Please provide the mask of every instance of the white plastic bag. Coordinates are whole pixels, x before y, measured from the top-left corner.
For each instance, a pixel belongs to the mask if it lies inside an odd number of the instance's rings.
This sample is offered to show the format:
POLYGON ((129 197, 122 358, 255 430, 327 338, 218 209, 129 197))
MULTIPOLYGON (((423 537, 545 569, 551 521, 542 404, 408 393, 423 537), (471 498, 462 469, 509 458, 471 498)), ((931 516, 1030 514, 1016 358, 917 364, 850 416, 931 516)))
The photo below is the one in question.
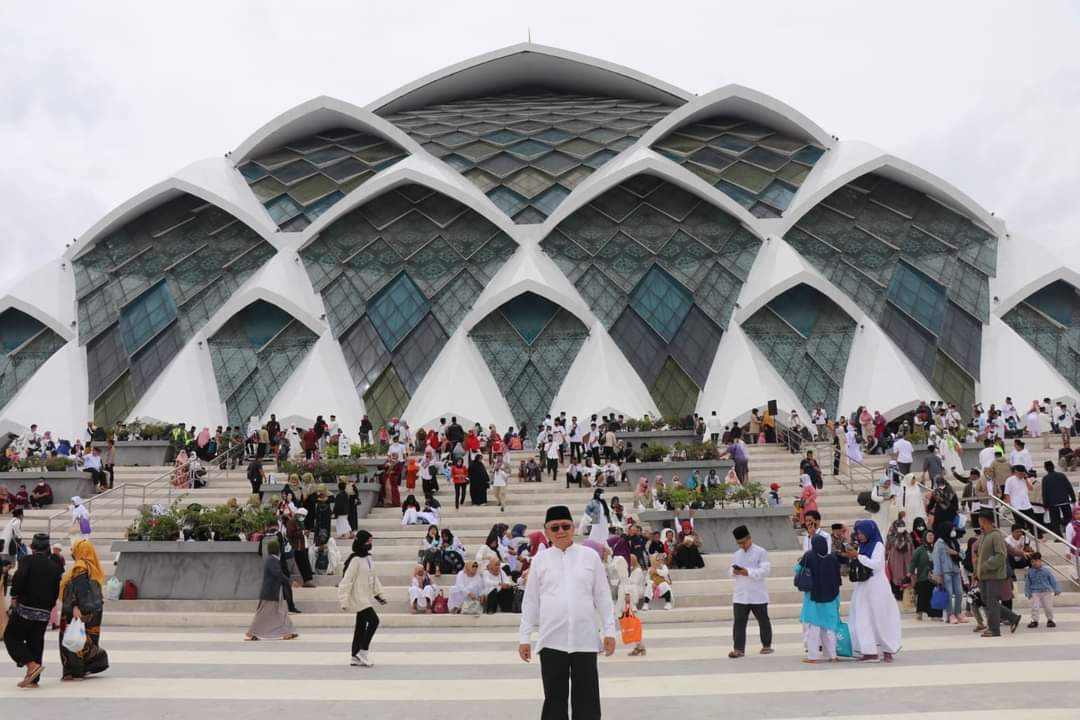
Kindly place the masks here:
POLYGON ((122 584, 118 577, 113 576, 109 578, 105 585, 104 592, 105 599, 112 601, 120 599, 122 588, 122 584))
POLYGON ((64 633, 62 641, 64 648, 73 653, 79 653, 85 648, 87 641, 87 636, 85 626, 81 619, 73 619, 67 626, 64 633))

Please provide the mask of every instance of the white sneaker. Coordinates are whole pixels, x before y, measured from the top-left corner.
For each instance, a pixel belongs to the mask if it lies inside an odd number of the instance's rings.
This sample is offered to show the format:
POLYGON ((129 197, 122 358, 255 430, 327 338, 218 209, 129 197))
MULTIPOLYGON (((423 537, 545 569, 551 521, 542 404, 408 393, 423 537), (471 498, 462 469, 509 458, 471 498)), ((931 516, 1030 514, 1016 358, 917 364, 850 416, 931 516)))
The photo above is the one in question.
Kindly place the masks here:
POLYGON ((641 610, 642 612, 649 611, 650 607, 649 603, 645 603, 642 607, 641 610))
POLYGON ((666 602, 664 608, 666 610, 671 610, 672 608, 673 607, 671 602, 666 602))
POLYGON ((360 662, 361 666, 368 667, 372 667, 373 665, 368 655, 368 651, 361 651, 358 657, 360 662))
POLYGON ((350 666, 356 667, 364 665, 362 661, 357 655, 352 655, 350 661, 350 666))

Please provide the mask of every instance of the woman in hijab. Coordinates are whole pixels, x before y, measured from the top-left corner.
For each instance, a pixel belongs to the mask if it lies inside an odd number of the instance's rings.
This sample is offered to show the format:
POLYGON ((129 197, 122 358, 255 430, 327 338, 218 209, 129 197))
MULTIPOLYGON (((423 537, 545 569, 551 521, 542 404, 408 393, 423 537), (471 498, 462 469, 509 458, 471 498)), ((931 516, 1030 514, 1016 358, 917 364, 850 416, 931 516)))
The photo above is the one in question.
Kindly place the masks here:
POLYGON ((917 548, 926 542, 929 530, 924 517, 916 517, 912 523, 912 534, 913 546, 917 548))
POLYGON ((626 536, 622 534, 611 535, 607 540, 607 544, 615 557, 622 557, 629 569, 630 559, 632 553, 629 542, 626 536))
POLYGON ((929 508, 929 522, 935 529, 942 523, 953 523, 959 511, 959 498, 944 477, 938 477, 931 498, 929 508))
POLYGON ((686 519, 681 521, 677 542, 672 554, 672 565, 678 569, 699 569, 705 566, 700 550, 701 539, 694 533, 692 519, 686 519))
POLYGON ((172 483, 175 488, 190 488, 188 454, 186 450, 181 449, 178 453, 176 457, 172 483))
POLYGON ((290 580, 282 569, 280 544, 278 540, 270 540, 266 546, 267 555, 264 560, 263 575, 259 599, 255 615, 244 639, 250 641, 269 639, 277 639, 290 640, 298 637, 289 618, 289 610, 285 592, 290 580))
POLYGON ((823 651, 825 661, 837 662, 836 647, 836 633, 840 627, 839 596, 841 581, 839 560, 836 554, 830 552, 826 538, 816 534, 811 541, 811 549, 805 553, 795 568, 796 577, 806 568, 811 572, 812 589, 804 594, 800 620, 806 628, 805 641, 808 656, 802 662, 811 664, 819 662, 823 651))
POLYGON ((911 536, 906 526, 905 518, 902 516, 892 523, 889 530, 886 543, 886 563, 894 597, 899 601, 903 595, 903 588, 910 585, 909 571, 913 552, 913 546, 911 536))
MULTIPOLYGON (((50 558, 49 536, 42 533, 34 534, 31 544, 31 555, 20 560, 11 584, 12 608, 9 622, 3 636, 6 649, 17 666, 26 668, 25 676, 17 685, 21 688, 36 688, 43 669, 44 637, 49 625, 51 610, 56 603, 62 571, 50 558)), ((8 618, 6 611, 3 620, 8 618)))
POLYGON ((58 597, 61 604, 59 638, 58 642, 64 681, 80 680, 88 674, 95 674, 108 668, 108 657, 100 647, 100 637, 103 614, 103 599, 102 590, 105 578, 93 544, 89 540, 81 539, 74 542, 71 548, 73 562, 60 583, 58 597), (86 648, 81 653, 72 653, 63 645, 63 637, 66 627, 75 619, 81 619, 85 626, 88 640, 86 648))
POLYGON ((76 532, 84 538, 88 538, 91 533, 90 515, 80 496, 72 496, 70 509, 72 522, 73 536, 76 532))
POLYGON ((936 539, 932 552, 934 578, 937 584, 950 595, 950 606, 943 611, 944 621, 954 624, 967 623, 968 619, 963 614, 963 593, 961 573, 961 551, 955 527, 951 522, 941 522, 936 527, 934 533, 936 539))
POLYGON ((371 640, 379 625, 379 619, 374 607, 374 603, 385 604, 382 585, 375 572, 372 557, 372 534, 365 530, 359 530, 353 542, 352 553, 345 563, 345 573, 338 587, 338 597, 341 608, 356 615, 351 652, 351 665, 369 667, 373 665, 368 654, 371 640))
POLYGON ((925 519, 925 502, 923 490, 918 481, 918 474, 910 473, 903 477, 896 495, 897 511, 905 513, 906 519, 913 524, 919 519, 925 519))
POLYGON ((593 492, 593 497, 585 507, 585 514, 591 526, 587 537, 601 545, 605 545, 609 535, 610 517, 610 511, 603 497, 603 488, 598 488, 593 492))
POLYGON ((853 651, 865 662, 891 661, 901 646, 901 623, 899 610, 890 588, 885 569, 885 546, 877 525, 873 520, 864 519, 855 522, 854 533, 859 545, 849 551, 848 556, 853 565, 859 565, 872 573, 869 578, 856 583, 852 594, 849 618, 853 651))
POLYGON ((468 468, 469 490, 471 502, 475 506, 482 506, 487 504, 487 490, 490 483, 490 478, 479 453, 474 453, 471 457, 468 468))
POLYGON ((650 503, 648 480, 643 476, 639 478, 634 494, 634 506, 636 511, 639 512, 649 509, 650 503))
POLYGON ((448 607, 452 613, 460 613, 466 601, 471 601, 472 608, 482 608, 484 599, 484 586, 483 579, 479 572, 479 562, 471 561, 464 566, 463 571, 457 574, 454 585, 450 591, 448 599, 448 607))
POLYGON ((208 427, 204 426, 196 437, 196 456, 203 460, 207 461, 211 459, 208 448, 210 440, 210 432, 208 427))

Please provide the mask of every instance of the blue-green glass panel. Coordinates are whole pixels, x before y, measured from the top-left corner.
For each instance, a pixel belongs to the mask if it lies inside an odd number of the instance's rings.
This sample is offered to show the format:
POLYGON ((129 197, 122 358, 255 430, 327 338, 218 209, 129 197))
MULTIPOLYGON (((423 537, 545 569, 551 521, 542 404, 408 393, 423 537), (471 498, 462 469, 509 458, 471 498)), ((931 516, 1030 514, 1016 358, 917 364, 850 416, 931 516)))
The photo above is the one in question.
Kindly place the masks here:
POLYGON ((500 312, 528 344, 532 344, 536 338, 559 309, 557 305, 540 296, 530 292, 525 292, 506 302, 500 308, 500 312))
POLYGON ((757 200, 756 196, 736 186, 724 181, 717 182, 715 187, 733 199, 739 204, 748 209, 754 205, 757 200))
POLYGON ((936 335, 940 333, 945 311, 946 295, 945 289, 925 275, 905 263, 901 262, 896 265, 888 289, 887 296, 894 304, 936 335))
POLYGON ((688 313, 693 302, 691 294, 688 290, 657 265, 654 264, 630 294, 631 305, 646 322, 660 335, 670 342, 688 313))
POLYGON ((271 340, 291 319, 290 315, 279 307, 265 301, 257 300, 240 311, 231 322, 235 321, 253 347, 257 348, 261 347, 271 340))
POLYGON ((265 204, 265 206, 275 223, 280 225, 295 216, 301 212, 301 207, 288 194, 283 194, 265 204))
POLYGON ((608 149, 604 149, 590 156, 583 164, 594 169, 598 168, 617 155, 616 152, 608 149))
POLYGON ((571 192, 560 185, 554 185, 532 199, 532 204, 540 210, 546 215, 551 215, 558 206, 571 192))
POLYGON ((501 129, 487 134, 483 136, 485 139, 500 145, 506 145, 520 140, 525 136, 507 129, 501 129))
POLYGON ((773 207, 781 211, 786 210, 795 194, 795 190, 780 181, 774 181, 761 195, 761 199, 773 207))
POLYGON ((1074 306, 1077 302, 1077 293, 1069 284, 1063 281, 1056 281, 1034 293, 1025 301, 1063 325, 1068 326, 1072 323, 1074 306))
POLYGON ((805 284, 801 284, 774 298, 769 304, 770 308, 797 330, 805 337, 809 337, 813 330, 818 314, 818 305, 825 298, 805 284))
POLYGON ((548 143, 558 143, 575 136, 569 133, 556 128, 550 128, 534 135, 533 137, 548 143))
POLYGON ((44 326, 41 322, 15 308, 9 308, 0 315, 0 345, 5 353, 10 353, 39 332, 44 326))
POLYGON ((121 337, 125 348, 130 356, 148 340, 176 319, 177 311, 174 301, 166 283, 161 282, 141 295, 122 309, 120 315, 121 337))
POLYGON ((814 165, 824 153, 824 149, 814 146, 808 146, 793 154, 792 159, 805 164, 814 165))
POLYGON ((516 214, 528 204, 527 200, 515 192, 504 186, 500 185, 488 193, 488 197, 504 212, 511 217, 516 214))
POLYGON ((313 221, 320 216, 334 204, 344 196, 340 191, 335 191, 330 194, 305 207, 304 212, 307 216, 309 220, 313 221))
POLYGON ((268 173, 264 168, 252 162, 250 162, 240 167, 239 170, 244 177, 249 183, 254 182, 266 176, 268 173))
POLYGON ((429 303, 416 285, 406 273, 401 273, 392 281, 375 295, 368 304, 368 315, 380 336, 388 348, 392 350, 403 340, 429 310, 429 303))
POLYGON ((518 143, 508 148, 508 151, 520 157, 527 159, 532 159, 550 150, 550 145, 530 139, 525 141, 518 143))

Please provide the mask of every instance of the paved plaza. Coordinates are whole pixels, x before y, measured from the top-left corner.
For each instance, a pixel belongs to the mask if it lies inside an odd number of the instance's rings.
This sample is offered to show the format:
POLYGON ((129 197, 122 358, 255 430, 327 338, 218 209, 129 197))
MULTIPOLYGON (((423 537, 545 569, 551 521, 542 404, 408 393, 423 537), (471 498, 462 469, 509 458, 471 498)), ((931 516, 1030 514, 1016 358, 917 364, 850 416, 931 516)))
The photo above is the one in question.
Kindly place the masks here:
MULTIPOLYGON (((109 629, 106 624, 103 640, 113 665, 105 674, 76 684, 59 683, 55 631, 48 634, 45 677, 38 691, 20 691, 14 686, 22 674, 8 663, 0 664, 0 716, 22 720, 50 719, 75 714, 84 720, 148 717, 258 719, 281 711, 330 718, 538 718, 542 692, 538 664, 521 664, 516 654, 513 628, 379 630, 372 651, 373 669, 348 667, 348 630, 305 630, 296 641, 242 643, 243 628, 185 629, 109 629)), ((970 632, 971 625, 945 626, 904 617, 904 649, 893 665, 804 665, 800 626, 790 619, 774 623, 776 655, 754 655, 754 626, 746 659, 728 660, 731 633, 729 622, 646 626, 647 657, 630 659, 622 646, 614 657, 601 660, 601 687, 605 717, 674 716, 775 719, 812 717, 909 718, 950 720, 1012 718, 1020 711, 1045 720, 1076 719, 1076 680, 1080 673, 1080 609, 1060 610, 1057 630, 1018 630, 1017 634, 987 641, 970 632)))

